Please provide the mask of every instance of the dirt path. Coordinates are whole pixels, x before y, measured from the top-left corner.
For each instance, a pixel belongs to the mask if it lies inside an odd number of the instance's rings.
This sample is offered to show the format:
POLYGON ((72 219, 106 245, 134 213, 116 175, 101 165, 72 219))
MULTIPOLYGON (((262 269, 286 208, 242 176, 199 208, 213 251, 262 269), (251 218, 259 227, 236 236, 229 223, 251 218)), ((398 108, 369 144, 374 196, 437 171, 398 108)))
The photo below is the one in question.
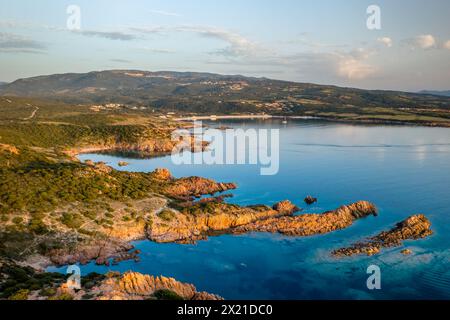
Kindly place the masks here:
POLYGON ((39 109, 39 107, 35 106, 35 109, 29 117, 23 119, 26 120, 30 120, 34 118, 36 114, 39 109))

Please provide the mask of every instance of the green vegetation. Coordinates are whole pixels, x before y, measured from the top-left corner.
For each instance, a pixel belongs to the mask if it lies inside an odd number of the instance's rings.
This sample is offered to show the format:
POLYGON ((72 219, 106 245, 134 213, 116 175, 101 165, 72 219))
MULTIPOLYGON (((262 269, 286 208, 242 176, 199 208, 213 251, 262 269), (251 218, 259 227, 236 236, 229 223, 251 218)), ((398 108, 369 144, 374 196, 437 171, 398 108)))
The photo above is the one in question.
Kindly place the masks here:
POLYGON ((158 215, 160 218, 166 221, 172 221, 176 216, 175 212, 174 212, 171 210, 162 210, 158 215))
MULTIPOLYGON (((108 174, 97 173, 94 168, 75 163, 63 163, 33 162, 20 168, 9 169, 0 167, 0 178, 3 182, 0 186, 0 213, 4 214, 21 211, 36 212, 47 212, 59 206, 72 202, 92 203, 100 199, 108 199, 124 201, 142 198, 152 191, 157 191, 158 186, 153 184, 149 174, 130 174, 125 172, 113 171, 108 174)), ((86 215, 95 220, 95 212, 87 212, 86 215)), ((64 220, 71 224, 69 215, 64 220)), ((77 228, 76 224, 71 226, 73 228, 77 228)), ((112 217, 111 213, 108 217, 112 217)))
POLYGON ((154 293, 155 298, 159 300, 184 300, 183 298, 176 293, 170 290, 166 289, 161 289, 163 290, 159 290, 154 293))
MULTIPOLYGON (((115 171, 103 164, 77 162, 72 158, 76 151, 86 147, 99 146, 107 149, 120 145, 125 147, 145 142, 167 142, 175 125, 168 120, 155 117, 158 113, 176 110, 183 113, 229 114, 234 113, 267 113, 277 115, 296 115, 313 116, 350 121, 376 121, 411 122, 430 125, 450 125, 449 98, 394 92, 369 91, 239 77, 227 77, 203 74, 174 74, 172 79, 152 84, 148 90, 133 90, 134 80, 119 74, 110 79, 106 76, 99 78, 106 90, 100 95, 72 95, 54 96, 43 99, 0 95, 0 299, 25 300, 34 290, 52 300, 73 299, 70 295, 57 295, 56 287, 66 279, 64 275, 49 273, 37 273, 30 268, 2 261, 6 258, 21 262, 34 253, 50 256, 55 252, 75 252, 79 245, 95 240, 104 240, 117 223, 130 225, 145 218, 151 227, 153 219, 138 213, 136 203, 152 194, 163 195, 172 182, 154 179, 152 174, 115 171), (93 110, 91 105, 109 102, 120 102, 129 106, 109 109, 93 110), (117 90, 117 77, 123 81, 123 90, 117 90), (185 82, 190 85, 179 85, 185 82)), ((175 201, 169 204, 185 215, 219 214, 224 210, 243 209, 237 206, 213 202, 199 203, 186 208, 175 201)), ((93 274, 82 278, 82 286, 88 290, 104 279, 104 275, 93 274)), ((156 299, 173 300, 182 299, 170 290, 160 290, 154 294, 156 299)), ((158 213, 159 218, 168 224, 176 218, 176 213, 169 209, 158 213)), ((41 86, 45 97, 45 88, 51 89, 64 83, 57 79, 50 85, 43 77, 36 85, 41 86)), ((11 93, 17 93, 12 86, 1 86, 11 93)), ((253 210, 267 210, 266 206, 252 206, 253 210)))
POLYGON ((61 283, 65 280, 65 276, 57 273, 38 273, 29 267, 19 267, 12 263, 1 261, 0 266, 0 274, 6 278, 6 280, 0 283, 0 299, 22 300, 26 299, 30 291, 44 290, 48 290, 61 283))
POLYGON ((91 273, 87 275, 82 277, 81 279, 81 283, 82 287, 86 289, 90 289, 106 278, 106 276, 101 274, 95 273, 91 273))
POLYGON ((83 219, 82 218, 79 214, 67 213, 63 213, 63 215, 61 219, 62 223, 66 225, 68 227, 73 229, 77 229, 81 227, 83 223, 83 219))
POLYGON ((175 203, 170 204, 175 208, 178 209, 182 214, 189 215, 199 216, 204 214, 208 214, 213 215, 222 213, 225 205, 227 210, 232 210, 234 209, 239 210, 240 208, 238 205, 221 203, 217 202, 205 202, 203 203, 197 203, 194 205, 187 207, 180 207, 175 203))
MULTIPOLYGON (((6 99, 0 96, 0 191, 0 256, 22 261, 33 254, 38 254, 50 256, 57 250, 74 250, 83 243, 104 238, 117 222, 130 223, 142 219, 133 208, 134 201, 145 198, 152 193, 161 193, 164 183, 153 179, 152 174, 123 172, 114 170, 102 164, 76 162, 68 151, 91 146, 114 146, 118 144, 133 145, 146 141, 162 141, 170 139, 171 123, 166 121, 163 126, 159 118, 144 116, 138 112, 134 113, 129 110, 115 110, 98 113, 92 111, 89 106, 72 105, 45 100, 11 97, 6 99), (126 207, 126 215, 120 215, 116 218, 111 202, 122 204, 126 207), (27 119, 37 106, 38 110, 34 119, 27 119)), ((28 287, 15 286, 8 281, 5 288, 8 296, 28 287)), ((52 289, 40 286, 40 290, 52 289)))
POLYGON ((68 293, 61 293, 63 294, 56 295, 48 298, 48 300, 62 300, 60 301, 67 300, 73 300, 73 296, 68 293))
POLYGON ((25 289, 21 289, 12 295, 8 297, 8 300, 28 300, 29 290, 25 289))
MULTIPOLYGON (((20 96, 24 94, 46 98, 46 104, 53 108, 59 103, 61 110, 66 111, 72 103, 77 105, 76 112, 85 111, 87 104, 105 104, 113 102, 124 105, 114 110, 106 110, 92 115, 88 120, 86 115, 73 114, 69 116, 62 116, 60 111, 52 116, 47 109, 39 110, 36 119, 43 117, 52 117, 53 121, 68 122, 82 126, 86 123, 104 124, 113 120, 119 122, 121 117, 130 112, 142 115, 170 111, 187 114, 223 114, 266 113, 276 115, 318 116, 330 119, 350 121, 380 122, 387 121, 397 123, 411 122, 420 124, 450 126, 450 98, 444 96, 393 91, 367 90, 273 80, 269 79, 198 73, 179 73, 175 72, 149 73, 150 77, 132 77, 127 72, 114 70, 81 74, 54 75, 23 80, 3 86, 0 90, 0 94, 20 96), (102 91, 80 93, 80 88, 89 88, 93 86, 102 88, 102 91), (55 95, 57 91, 63 93, 55 95)), ((22 104, 20 109, 11 109, 15 102, 14 98, 12 103, 4 103, 6 115, 10 118, 14 116, 23 119, 29 116, 36 103, 22 104)), ((145 75, 146 71, 139 71, 145 75)))

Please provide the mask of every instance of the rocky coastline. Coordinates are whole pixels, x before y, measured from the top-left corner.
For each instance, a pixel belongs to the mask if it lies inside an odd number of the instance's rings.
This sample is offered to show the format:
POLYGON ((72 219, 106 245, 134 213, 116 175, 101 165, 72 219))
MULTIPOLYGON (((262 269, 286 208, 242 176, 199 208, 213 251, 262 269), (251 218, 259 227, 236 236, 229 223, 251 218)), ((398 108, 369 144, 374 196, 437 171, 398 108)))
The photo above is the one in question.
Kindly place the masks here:
MULTIPOLYGON (((368 239, 368 240, 356 243, 347 248, 343 248, 333 251, 332 255, 339 257, 365 254, 371 256, 380 253, 383 248, 402 247, 404 240, 415 240, 425 238, 433 234, 430 221, 422 214, 417 215, 414 215, 399 223, 392 229, 388 231, 384 231, 377 235, 368 239)), ((412 254, 410 250, 405 249, 401 252, 405 255, 412 254)))
MULTIPOLYGON (((20 263, 17 268, 32 266, 36 272, 43 272, 48 265, 64 266, 79 263, 83 265, 94 261, 99 265, 117 264, 125 260, 139 261, 139 251, 134 249, 130 242, 136 240, 148 240, 160 243, 194 243, 221 234, 241 234, 253 232, 279 233, 287 236, 302 237, 324 234, 350 227, 356 220, 378 215, 378 211, 375 205, 366 201, 361 201, 322 213, 296 213, 302 210, 288 200, 277 202, 271 207, 264 205, 242 206, 226 203, 224 199, 233 195, 225 193, 237 188, 237 184, 220 182, 200 177, 174 178, 168 169, 157 169, 145 177, 152 185, 157 186, 158 190, 130 203, 118 201, 110 201, 108 210, 100 214, 111 218, 111 224, 84 223, 82 229, 72 229, 61 223, 53 223, 53 232, 37 237, 43 243, 57 243, 57 247, 48 249, 45 255, 32 255, 20 263), (133 219, 129 219, 131 210, 133 219)), ((123 274, 109 274, 89 288, 75 291, 62 284, 56 290, 54 297, 71 297, 71 299, 119 299, 124 300, 157 299, 162 290, 173 297, 190 300, 200 299, 205 300, 222 298, 213 294, 196 291, 195 287, 169 278, 149 276, 131 272, 123 274)), ((430 222, 422 215, 412 217, 397 225, 394 229, 347 248, 340 249, 333 252, 333 256, 350 256, 356 254, 375 254, 385 247, 400 246, 403 240, 423 238, 431 234, 430 222)), ((161 143, 129 144, 109 144, 69 150, 65 153, 73 158, 81 152, 94 152, 110 150, 135 151, 148 153, 167 152, 174 147, 172 142, 165 141, 161 143)), ((95 163, 87 160, 78 174, 111 176, 116 170, 103 163, 95 163)), ((72 207, 56 209, 62 211, 79 211, 79 215, 84 214, 76 203, 72 207)), ((31 299, 42 299, 36 292, 28 292, 27 297, 31 299)), ((134 173, 128 173, 133 178, 134 173)))

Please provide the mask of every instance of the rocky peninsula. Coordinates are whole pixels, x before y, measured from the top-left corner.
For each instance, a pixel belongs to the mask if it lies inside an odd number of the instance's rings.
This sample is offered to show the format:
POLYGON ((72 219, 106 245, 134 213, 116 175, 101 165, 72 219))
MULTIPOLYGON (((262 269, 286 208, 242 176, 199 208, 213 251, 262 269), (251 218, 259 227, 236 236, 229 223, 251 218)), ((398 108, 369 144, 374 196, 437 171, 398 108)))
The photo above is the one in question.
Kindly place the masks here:
MULTIPOLYGON (((420 214, 418 215, 414 215, 399 223, 391 230, 382 232, 376 236, 372 237, 365 241, 359 242, 349 247, 340 249, 333 251, 333 255, 338 257, 365 254, 369 256, 380 253, 383 248, 399 247, 402 246, 405 240, 415 240, 425 238, 433 234, 430 222, 424 215, 420 214)), ((403 250, 404 254, 410 254, 410 250, 403 250)))

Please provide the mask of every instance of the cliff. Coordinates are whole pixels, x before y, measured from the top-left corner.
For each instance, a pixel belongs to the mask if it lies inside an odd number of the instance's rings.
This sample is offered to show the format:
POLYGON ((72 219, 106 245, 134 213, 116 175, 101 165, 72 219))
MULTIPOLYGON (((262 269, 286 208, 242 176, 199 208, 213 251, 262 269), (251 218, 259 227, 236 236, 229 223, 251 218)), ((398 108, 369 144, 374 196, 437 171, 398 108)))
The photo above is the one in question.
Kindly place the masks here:
POLYGON ((200 292, 191 284, 180 282, 172 278, 161 276, 156 277, 133 272, 127 272, 123 274, 112 272, 102 275, 94 273, 82 276, 81 287, 73 290, 75 283, 67 280, 65 274, 40 272, 28 267, 22 266, 11 260, 0 257, 0 299, 21 300, 143 300, 224 300, 220 296, 206 292, 200 292))

